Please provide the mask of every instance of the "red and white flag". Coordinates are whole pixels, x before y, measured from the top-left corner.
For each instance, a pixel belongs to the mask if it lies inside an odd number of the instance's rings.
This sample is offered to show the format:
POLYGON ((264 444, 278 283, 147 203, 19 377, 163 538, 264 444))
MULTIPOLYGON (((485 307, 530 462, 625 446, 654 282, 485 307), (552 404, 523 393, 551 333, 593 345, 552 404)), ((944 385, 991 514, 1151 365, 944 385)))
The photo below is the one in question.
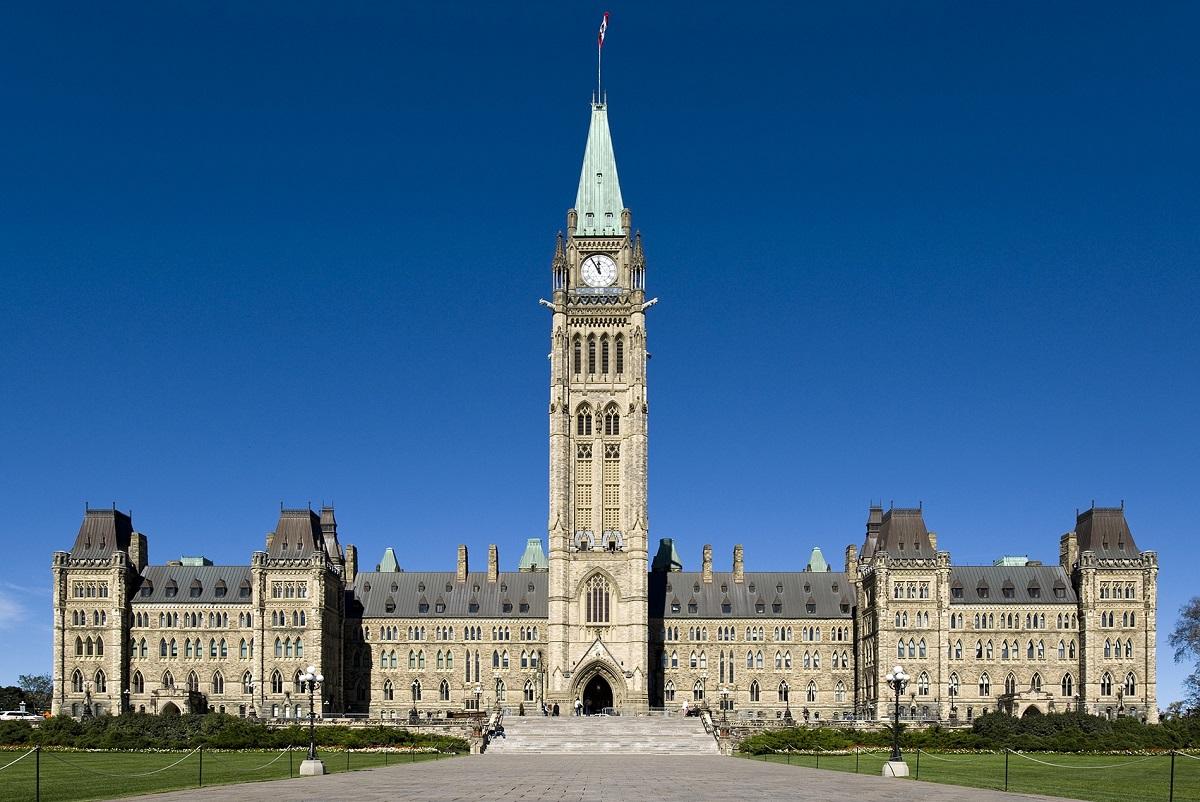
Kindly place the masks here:
POLYGON ((598 42, 598 48, 602 48, 608 24, 609 12, 605 12, 599 29, 598 42))

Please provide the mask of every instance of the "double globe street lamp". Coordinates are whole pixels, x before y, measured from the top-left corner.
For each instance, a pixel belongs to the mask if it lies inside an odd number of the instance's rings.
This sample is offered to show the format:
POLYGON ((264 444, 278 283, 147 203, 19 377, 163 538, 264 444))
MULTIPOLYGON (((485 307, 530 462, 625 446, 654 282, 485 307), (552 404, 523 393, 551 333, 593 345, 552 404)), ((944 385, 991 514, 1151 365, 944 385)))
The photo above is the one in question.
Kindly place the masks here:
POLYGON ((892 750, 889 760, 883 767, 883 776, 908 776, 908 766, 903 762, 900 749, 900 696, 910 681, 911 677, 905 673, 901 666, 897 665, 885 675, 884 680, 894 690, 893 741, 892 750))
POLYGON ((313 665, 309 665, 298 677, 301 692, 307 692, 309 696, 309 705, 310 741, 307 759, 301 763, 300 772, 301 776, 310 776, 323 775, 325 771, 324 763, 317 758, 315 739, 315 694, 318 688, 322 686, 324 678, 313 665))

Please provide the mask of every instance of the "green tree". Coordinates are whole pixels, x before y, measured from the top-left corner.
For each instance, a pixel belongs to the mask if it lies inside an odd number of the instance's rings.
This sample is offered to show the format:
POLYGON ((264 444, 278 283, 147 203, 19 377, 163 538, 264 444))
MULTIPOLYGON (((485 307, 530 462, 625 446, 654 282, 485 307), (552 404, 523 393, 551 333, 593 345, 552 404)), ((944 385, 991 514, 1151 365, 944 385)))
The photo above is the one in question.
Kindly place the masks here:
POLYGON ((25 695, 21 688, 14 686, 0 687, 0 711, 14 710, 18 709, 20 702, 25 699, 25 695))
POLYGON ((1181 608, 1176 625, 1170 637, 1170 643, 1174 650, 1175 663, 1189 661, 1193 663, 1192 671, 1186 679, 1184 684, 1187 695, 1186 705, 1193 710, 1200 708, 1200 597, 1193 597, 1181 608))
POLYGON ((51 676, 44 674, 40 675, 19 675, 18 680, 18 685, 23 692, 28 709, 32 712, 40 712, 49 710, 52 698, 53 684, 51 676))

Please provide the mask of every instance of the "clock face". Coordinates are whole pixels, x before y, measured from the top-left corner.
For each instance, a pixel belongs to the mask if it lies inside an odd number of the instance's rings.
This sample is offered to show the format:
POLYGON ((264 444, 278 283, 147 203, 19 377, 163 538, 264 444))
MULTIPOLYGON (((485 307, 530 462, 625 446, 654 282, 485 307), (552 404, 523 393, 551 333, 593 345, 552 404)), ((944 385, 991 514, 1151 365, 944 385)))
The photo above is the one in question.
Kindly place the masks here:
POLYGON ((593 254, 583 260, 581 267, 581 274, 584 281, 589 287, 608 287, 614 283, 617 273, 617 265, 611 257, 605 254, 593 254))

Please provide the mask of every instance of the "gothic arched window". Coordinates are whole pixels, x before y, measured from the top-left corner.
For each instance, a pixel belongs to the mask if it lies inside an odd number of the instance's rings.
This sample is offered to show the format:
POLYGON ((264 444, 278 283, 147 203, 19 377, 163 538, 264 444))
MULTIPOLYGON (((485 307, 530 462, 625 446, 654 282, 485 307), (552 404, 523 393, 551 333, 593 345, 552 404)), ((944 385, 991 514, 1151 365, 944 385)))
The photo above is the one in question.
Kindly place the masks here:
POLYGON ((594 335, 590 335, 588 338, 588 374, 595 374, 597 365, 597 356, 596 341, 594 335))
POLYGON ((619 375, 623 374, 624 362, 624 340, 623 336, 619 335, 615 339, 615 373, 619 375))
POLYGON ((140 694, 144 694, 145 687, 143 675, 139 672, 134 673, 132 680, 132 687, 133 693, 140 694))
POLYGON ((750 686, 750 699, 752 702, 756 702, 760 701, 760 687, 756 679, 750 686))
POLYGON ((600 342, 601 344, 601 374, 608 374, 610 362, 609 355, 609 340, 607 335, 602 335, 600 342))
POLYGON ((1073 696, 1073 679, 1072 675, 1068 673, 1063 676, 1060 686, 1061 694, 1066 697, 1070 697, 1073 696))
POLYGON ((1104 696, 1108 696, 1112 694, 1112 675, 1106 671, 1101 678, 1100 687, 1100 693, 1104 696))
POLYGON ((604 435, 620 435, 619 414, 615 407, 610 407, 605 411, 604 418, 604 435))
POLYGON ((579 337, 575 337, 573 343, 573 364, 574 372, 577 376, 582 373, 582 345, 579 337))
POLYGON ((990 677, 986 672, 981 675, 978 683, 979 693, 980 696, 988 696, 990 693, 990 677))
POLYGON ((587 583, 585 593, 586 619, 587 623, 608 623, 610 619, 610 591, 607 579, 600 575, 594 575, 587 583))

